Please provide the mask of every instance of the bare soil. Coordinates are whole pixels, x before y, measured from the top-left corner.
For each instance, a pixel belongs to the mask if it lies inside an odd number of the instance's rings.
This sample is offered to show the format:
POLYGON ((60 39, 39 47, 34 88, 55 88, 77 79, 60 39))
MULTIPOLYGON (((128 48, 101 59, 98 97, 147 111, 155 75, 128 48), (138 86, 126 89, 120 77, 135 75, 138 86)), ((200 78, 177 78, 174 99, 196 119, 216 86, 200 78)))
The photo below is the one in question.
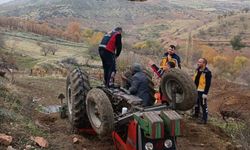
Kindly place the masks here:
MULTIPOLYGON (((100 148, 103 150, 113 150, 114 148, 112 141, 102 141, 95 136, 85 135, 75 135, 70 132, 70 125, 67 119, 61 120, 58 113, 46 114, 40 113, 37 111, 40 105, 45 106, 54 105, 58 105, 61 103, 57 98, 60 93, 65 93, 65 78, 45 77, 31 77, 27 75, 16 75, 16 81, 12 88, 19 95, 22 106, 20 114, 30 119, 27 123, 7 119, 1 122, 0 133, 5 133, 11 135, 14 139, 12 145, 15 148, 20 149, 24 149, 26 145, 32 145, 37 148, 40 148, 30 140, 30 136, 43 136, 49 141, 49 149, 63 149, 67 150, 70 149, 81 150, 85 149, 90 150, 99 150, 100 148), (79 139, 77 143, 73 144, 73 139, 75 136, 79 139)), ((230 137, 225 134, 223 130, 209 123, 206 125, 197 124, 196 121, 187 117, 185 120, 185 131, 183 136, 178 138, 178 149, 183 150, 224 150, 232 148, 232 141, 230 137)), ((242 118, 248 117, 250 105, 249 107, 250 92, 249 88, 218 80, 219 81, 214 82, 211 90, 209 102, 209 111, 211 116, 221 117, 219 112, 220 104, 226 102, 223 106, 223 109, 237 109, 239 106, 242 113, 242 118)), ((6 107, 0 99, 0 106, 6 107)), ((0 145, 0 149, 5 149, 6 147, 0 145)))

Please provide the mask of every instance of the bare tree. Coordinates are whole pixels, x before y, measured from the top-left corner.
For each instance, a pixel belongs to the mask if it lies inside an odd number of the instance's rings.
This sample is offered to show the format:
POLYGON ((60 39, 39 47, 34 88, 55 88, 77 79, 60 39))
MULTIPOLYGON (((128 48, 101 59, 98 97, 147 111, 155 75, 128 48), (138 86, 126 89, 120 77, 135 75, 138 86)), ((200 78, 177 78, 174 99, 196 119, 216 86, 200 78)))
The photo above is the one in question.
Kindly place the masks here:
POLYGON ((41 45, 41 50, 40 50, 43 56, 47 56, 47 55, 49 51, 47 46, 45 45, 41 45))
POLYGON ((39 42, 39 44, 41 48, 41 50, 40 50, 43 55, 46 56, 47 56, 48 53, 51 53, 52 55, 56 55, 55 54, 58 50, 55 46, 51 45, 47 45, 41 44, 39 42))
POLYGON ((9 56, 1 55, 0 58, 0 76, 5 77, 5 76, 7 72, 11 75, 11 79, 6 78, 9 80, 10 80, 11 83, 14 83, 15 79, 14 81, 14 71, 19 69, 17 68, 19 67, 17 67, 15 59, 10 55, 9 56))
POLYGON ((52 53, 52 55, 56 55, 54 54, 59 50, 57 48, 51 45, 48 46, 48 51, 52 53))

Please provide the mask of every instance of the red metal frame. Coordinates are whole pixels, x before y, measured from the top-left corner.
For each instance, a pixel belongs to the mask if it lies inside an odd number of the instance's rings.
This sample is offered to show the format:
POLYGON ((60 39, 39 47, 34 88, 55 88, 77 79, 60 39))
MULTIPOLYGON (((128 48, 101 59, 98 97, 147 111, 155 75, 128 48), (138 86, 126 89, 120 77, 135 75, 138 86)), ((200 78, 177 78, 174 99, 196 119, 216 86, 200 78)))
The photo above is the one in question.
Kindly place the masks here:
POLYGON ((126 144, 117 132, 113 131, 112 135, 115 147, 118 150, 136 150, 137 148, 137 126, 138 126, 137 122, 133 120, 133 121, 130 122, 128 126, 128 133, 126 141, 126 144))

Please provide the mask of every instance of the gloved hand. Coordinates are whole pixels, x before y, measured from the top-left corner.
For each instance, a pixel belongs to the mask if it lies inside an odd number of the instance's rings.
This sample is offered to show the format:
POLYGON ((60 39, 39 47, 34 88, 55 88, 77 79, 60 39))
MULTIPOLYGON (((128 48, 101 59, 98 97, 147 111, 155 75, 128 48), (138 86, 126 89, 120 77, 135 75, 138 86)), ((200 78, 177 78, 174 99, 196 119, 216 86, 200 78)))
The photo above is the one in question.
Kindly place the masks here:
POLYGON ((207 99, 207 94, 202 94, 202 98, 205 99, 207 99))

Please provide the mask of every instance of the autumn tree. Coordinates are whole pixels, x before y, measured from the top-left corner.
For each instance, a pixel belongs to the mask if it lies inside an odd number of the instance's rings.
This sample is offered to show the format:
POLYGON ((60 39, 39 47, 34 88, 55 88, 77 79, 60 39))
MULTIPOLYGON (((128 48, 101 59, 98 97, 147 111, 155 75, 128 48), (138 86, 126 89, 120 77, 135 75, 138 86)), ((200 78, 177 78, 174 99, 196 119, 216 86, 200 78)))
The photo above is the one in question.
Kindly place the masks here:
POLYGON ((81 36, 81 34, 80 23, 76 22, 72 22, 68 24, 65 34, 67 38, 68 37, 73 40, 77 42, 80 42, 81 36))
POLYGON ((89 40, 89 42, 92 46, 93 45, 99 44, 102 39, 104 35, 104 33, 100 32, 96 32, 96 34, 95 32, 89 40))

